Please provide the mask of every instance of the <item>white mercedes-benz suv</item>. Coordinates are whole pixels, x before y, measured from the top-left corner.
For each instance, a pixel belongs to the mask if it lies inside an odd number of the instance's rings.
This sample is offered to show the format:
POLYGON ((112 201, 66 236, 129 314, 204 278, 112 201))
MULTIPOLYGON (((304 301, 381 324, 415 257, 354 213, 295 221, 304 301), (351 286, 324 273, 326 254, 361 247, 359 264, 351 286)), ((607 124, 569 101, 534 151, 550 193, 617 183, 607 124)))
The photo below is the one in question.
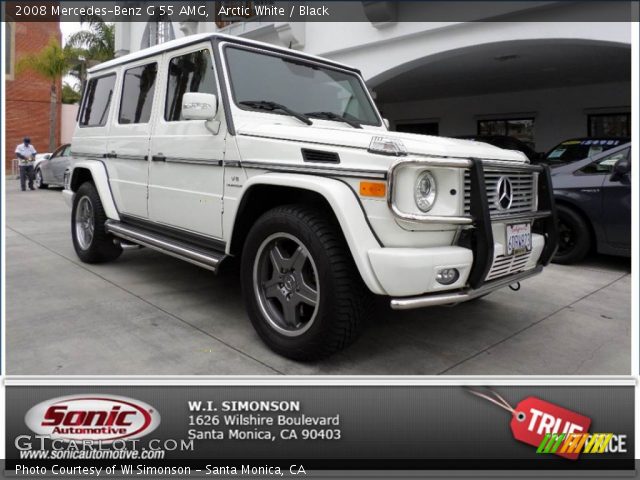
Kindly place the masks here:
POLYGON ((216 272, 226 257, 240 257, 242 292, 249 317, 262 339, 276 352, 298 360, 327 356, 355 340, 368 314, 372 294, 388 297, 394 310, 465 302, 537 274, 550 260, 556 248, 555 210, 548 168, 530 164, 523 154, 471 141, 392 132, 387 129, 358 70, 329 60, 274 46, 217 34, 203 34, 172 41, 100 64, 90 70, 71 147, 72 165, 65 174, 65 197, 72 208, 71 231, 76 254, 85 262, 113 261, 121 254, 123 245, 134 244, 157 250, 216 272))

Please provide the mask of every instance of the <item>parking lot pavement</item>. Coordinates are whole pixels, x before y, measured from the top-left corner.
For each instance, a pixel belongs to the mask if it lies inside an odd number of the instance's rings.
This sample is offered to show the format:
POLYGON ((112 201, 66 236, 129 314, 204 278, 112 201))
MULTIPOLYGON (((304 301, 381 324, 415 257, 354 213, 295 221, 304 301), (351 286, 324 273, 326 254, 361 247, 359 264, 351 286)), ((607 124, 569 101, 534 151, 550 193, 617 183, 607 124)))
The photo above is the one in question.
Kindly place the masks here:
POLYGON ((441 374, 630 374, 631 277, 629 259, 597 256, 578 266, 551 265, 543 274, 524 282, 519 293, 505 288, 477 301, 457 306, 393 312, 383 300, 361 339, 345 351, 317 363, 297 363, 278 356, 265 347, 253 329, 243 307, 236 264, 232 262, 218 275, 147 249, 125 251, 116 263, 88 266, 77 259, 70 238, 70 213, 58 189, 20 193, 17 180, 6 180, 6 358, 8 375, 65 375, 260 374, 424 375, 441 374))

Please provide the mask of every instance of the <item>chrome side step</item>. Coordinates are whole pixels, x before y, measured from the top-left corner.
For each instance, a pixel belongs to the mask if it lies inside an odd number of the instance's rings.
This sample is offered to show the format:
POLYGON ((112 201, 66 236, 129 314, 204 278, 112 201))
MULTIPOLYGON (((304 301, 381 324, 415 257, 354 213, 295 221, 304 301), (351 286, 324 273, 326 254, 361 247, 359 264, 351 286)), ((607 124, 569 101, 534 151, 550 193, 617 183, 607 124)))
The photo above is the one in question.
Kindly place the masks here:
POLYGON ((121 239, 153 249, 188 262, 206 269, 216 272, 221 262, 226 256, 224 252, 197 247, 190 244, 137 227, 111 220, 107 220, 105 224, 106 231, 121 239))

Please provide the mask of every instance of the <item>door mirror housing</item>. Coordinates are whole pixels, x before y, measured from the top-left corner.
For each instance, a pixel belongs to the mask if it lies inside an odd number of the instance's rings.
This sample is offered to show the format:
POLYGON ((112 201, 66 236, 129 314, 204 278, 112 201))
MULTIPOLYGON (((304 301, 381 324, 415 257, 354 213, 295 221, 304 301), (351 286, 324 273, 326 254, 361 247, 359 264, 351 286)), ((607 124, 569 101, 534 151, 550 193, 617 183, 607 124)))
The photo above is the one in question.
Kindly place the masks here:
POLYGON ((627 158, 623 158, 618 161, 614 164, 613 170, 610 179, 612 181, 622 181, 630 172, 631 168, 631 164, 628 157, 627 158))
POLYGON ((218 101, 217 96, 213 94, 193 92, 188 92, 183 95, 182 104, 182 115, 185 120, 203 120, 208 121, 214 119, 217 113, 218 107, 218 101))
POLYGON ((48 160, 53 156, 50 154, 45 154, 43 158, 44 160, 48 160))

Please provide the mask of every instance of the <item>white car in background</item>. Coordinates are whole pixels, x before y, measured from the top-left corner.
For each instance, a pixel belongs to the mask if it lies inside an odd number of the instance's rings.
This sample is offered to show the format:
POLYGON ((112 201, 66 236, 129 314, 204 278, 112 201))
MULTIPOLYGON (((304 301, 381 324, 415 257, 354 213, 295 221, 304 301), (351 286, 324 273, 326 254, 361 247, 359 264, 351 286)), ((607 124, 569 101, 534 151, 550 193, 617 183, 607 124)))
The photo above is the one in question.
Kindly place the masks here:
POLYGON ((64 187, 64 174, 70 164, 70 154, 71 144, 63 144, 52 153, 41 154, 40 158, 36 154, 36 159, 34 163, 35 185, 37 188, 44 189, 50 186, 64 187))

